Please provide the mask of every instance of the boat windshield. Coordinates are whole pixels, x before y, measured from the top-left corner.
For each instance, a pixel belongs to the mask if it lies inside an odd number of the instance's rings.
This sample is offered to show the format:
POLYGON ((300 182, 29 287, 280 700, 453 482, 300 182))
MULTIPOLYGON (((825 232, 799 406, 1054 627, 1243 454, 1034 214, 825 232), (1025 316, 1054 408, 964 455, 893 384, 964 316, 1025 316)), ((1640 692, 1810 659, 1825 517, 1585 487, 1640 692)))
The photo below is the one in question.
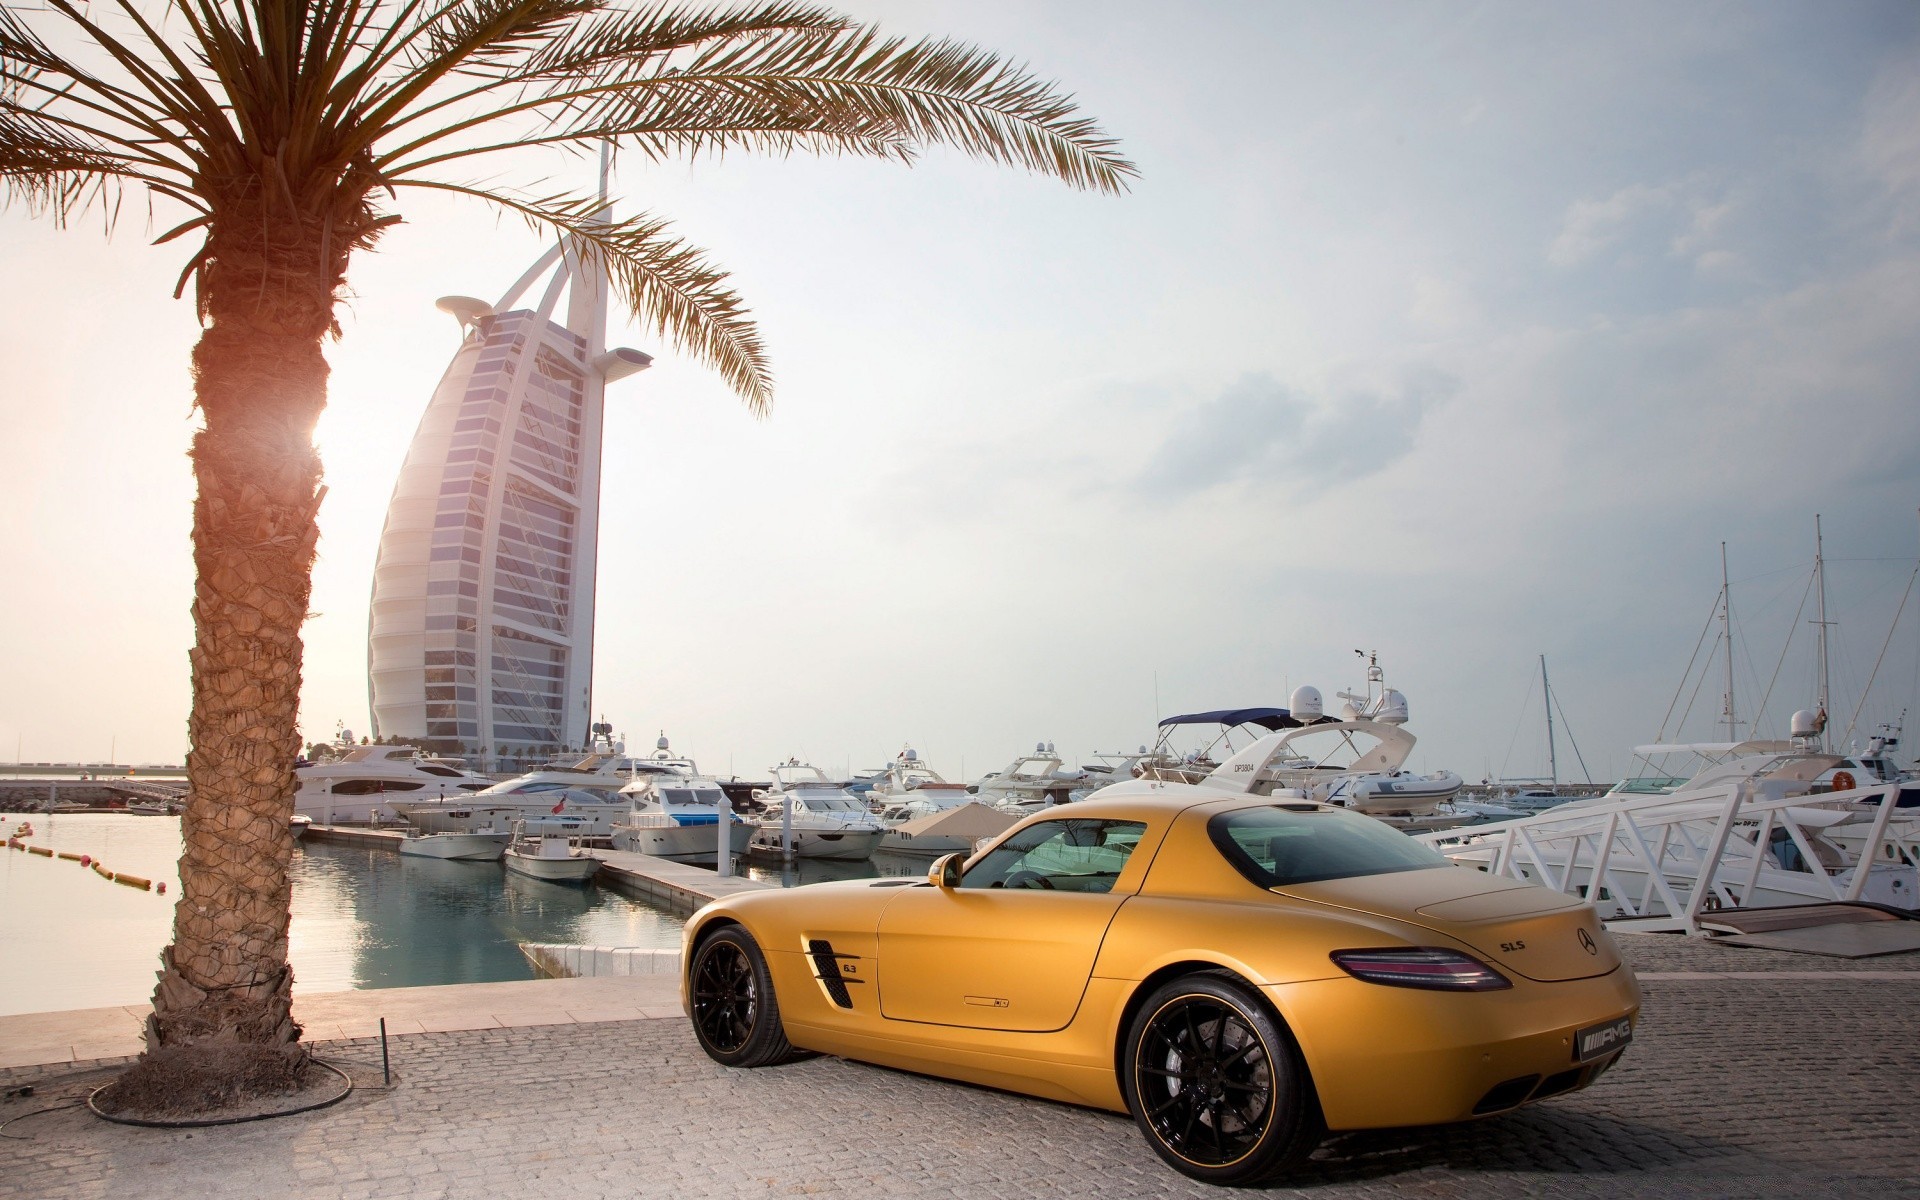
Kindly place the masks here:
POLYGON ((717 805, 720 792, 716 789, 663 788, 665 803, 686 806, 714 807, 717 805))
POLYGON ((833 812, 865 813, 869 811, 866 804, 841 793, 812 790, 806 790, 798 793, 804 807, 812 811, 833 812))

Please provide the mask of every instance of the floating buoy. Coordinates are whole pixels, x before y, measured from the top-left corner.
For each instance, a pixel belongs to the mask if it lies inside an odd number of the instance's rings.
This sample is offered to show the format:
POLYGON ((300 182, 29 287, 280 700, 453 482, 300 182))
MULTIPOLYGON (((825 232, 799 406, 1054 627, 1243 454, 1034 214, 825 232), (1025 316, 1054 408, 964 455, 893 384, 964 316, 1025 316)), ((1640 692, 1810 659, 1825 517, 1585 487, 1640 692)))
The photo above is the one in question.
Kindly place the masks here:
POLYGON ((51 858, 54 852, 49 848, 34 846, 28 848, 29 853, 51 858))
POLYGON ((92 866, 93 860, 90 855, 82 854, 79 858, 79 863, 84 867, 92 866))
POLYGON ((164 895, 166 892, 166 883, 163 881, 155 885, 155 891, 159 894, 164 895))
POLYGON ((151 890, 151 880, 124 873, 114 873, 111 877, 115 882, 143 890, 151 890))
POLYGON ((96 861, 92 863, 91 868, 94 872, 102 877, 112 879, 113 873, 108 871, 100 862, 96 861))
POLYGON ((59 852, 58 857, 63 860, 78 861, 82 858, 82 856, 71 852, 59 852))

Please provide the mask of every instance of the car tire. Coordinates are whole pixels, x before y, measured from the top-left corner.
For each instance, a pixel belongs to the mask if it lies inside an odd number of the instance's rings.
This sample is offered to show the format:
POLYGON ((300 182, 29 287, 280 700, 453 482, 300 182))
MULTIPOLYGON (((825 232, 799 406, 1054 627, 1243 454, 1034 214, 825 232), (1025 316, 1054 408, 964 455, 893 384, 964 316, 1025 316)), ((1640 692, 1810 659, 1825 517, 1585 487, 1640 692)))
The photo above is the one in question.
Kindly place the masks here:
POLYGON ((742 926, 729 924, 704 939, 695 950, 687 979, 695 1036, 708 1057, 730 1067, 755 1068, 787 1061, 797 1055, 785 1035, 767 961, 753 936, 742 926))
POLYGON ((1149 1144, 1171 1167, 1192 1178, 1217 1185, 1250 1185, 1271 1179, 1304 1162, 1324 1134, 1312 1080, 1293 1038, 1248 984, 1225 972, 1202 972, 1179 977, 1155 988, 1140 1005, 1130 1025, 1120 1066, 1126 1105, 1149 1144))

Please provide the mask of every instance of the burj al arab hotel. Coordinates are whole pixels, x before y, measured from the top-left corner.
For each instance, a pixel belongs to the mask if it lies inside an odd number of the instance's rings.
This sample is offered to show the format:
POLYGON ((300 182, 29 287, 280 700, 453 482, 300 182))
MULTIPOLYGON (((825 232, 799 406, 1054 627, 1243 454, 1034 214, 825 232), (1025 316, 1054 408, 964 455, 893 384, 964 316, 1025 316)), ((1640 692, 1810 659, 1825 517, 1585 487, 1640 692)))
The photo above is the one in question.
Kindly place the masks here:
POLYGON ((608 289, 604 271, 584 265, 574 245, 562 241, 533 265, 496 304, 454 295, 437 303, 460 323, 461 341, 418 426, 394 489, 378 550, 372 592, 369 638, 369 690, 374 734, 424 740, 486 760, 586 747, 589 734, 604 389, 607 383, 647 368, 650 357, 629 348, 604 349, 608 289), (537 306, 522 306, 523 297, 538 294, 537 306))

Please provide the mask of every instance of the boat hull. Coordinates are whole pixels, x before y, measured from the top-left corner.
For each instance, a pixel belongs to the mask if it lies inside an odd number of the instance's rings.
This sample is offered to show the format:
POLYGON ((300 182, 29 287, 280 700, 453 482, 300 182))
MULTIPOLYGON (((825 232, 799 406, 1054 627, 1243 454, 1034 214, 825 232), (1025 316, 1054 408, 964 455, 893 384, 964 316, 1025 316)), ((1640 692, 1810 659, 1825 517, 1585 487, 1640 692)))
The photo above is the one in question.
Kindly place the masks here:
POLYGON ((400 854, 404 856, 463 861, 500 861, 511 835, 503 833, 470 832, 421 835, 407 838, 400 843, 400 854))
MULTIPOLYGON (((879 829, 812 829, 796 824, 792 830, 793 852, 795 858, 838 861, 866 861, 880 847, 885 830, 879 829)), ((776 824, 762 827, 752 836, 751 850, 757 854, 781 856, 783 837, 781 827, 776 824)))
MULTIPOLYGON (((612 847, 616 850, 645 854, 678 862, 714 862, 717 857, 717 834, 712 821, 702 825, 614 825, 610 839, 612 847)), ((730 853, 736 855, 746 853, 755 829, 746 823, 736 823, 731 828, 729 838, 730 853)))
POLYGON ((601 864, 601 860, 590 856, 548 857, 518 853, 509 847, 502 856, 506 870, 533 878, 551 882, 584 883, 594 875, 601 864))

